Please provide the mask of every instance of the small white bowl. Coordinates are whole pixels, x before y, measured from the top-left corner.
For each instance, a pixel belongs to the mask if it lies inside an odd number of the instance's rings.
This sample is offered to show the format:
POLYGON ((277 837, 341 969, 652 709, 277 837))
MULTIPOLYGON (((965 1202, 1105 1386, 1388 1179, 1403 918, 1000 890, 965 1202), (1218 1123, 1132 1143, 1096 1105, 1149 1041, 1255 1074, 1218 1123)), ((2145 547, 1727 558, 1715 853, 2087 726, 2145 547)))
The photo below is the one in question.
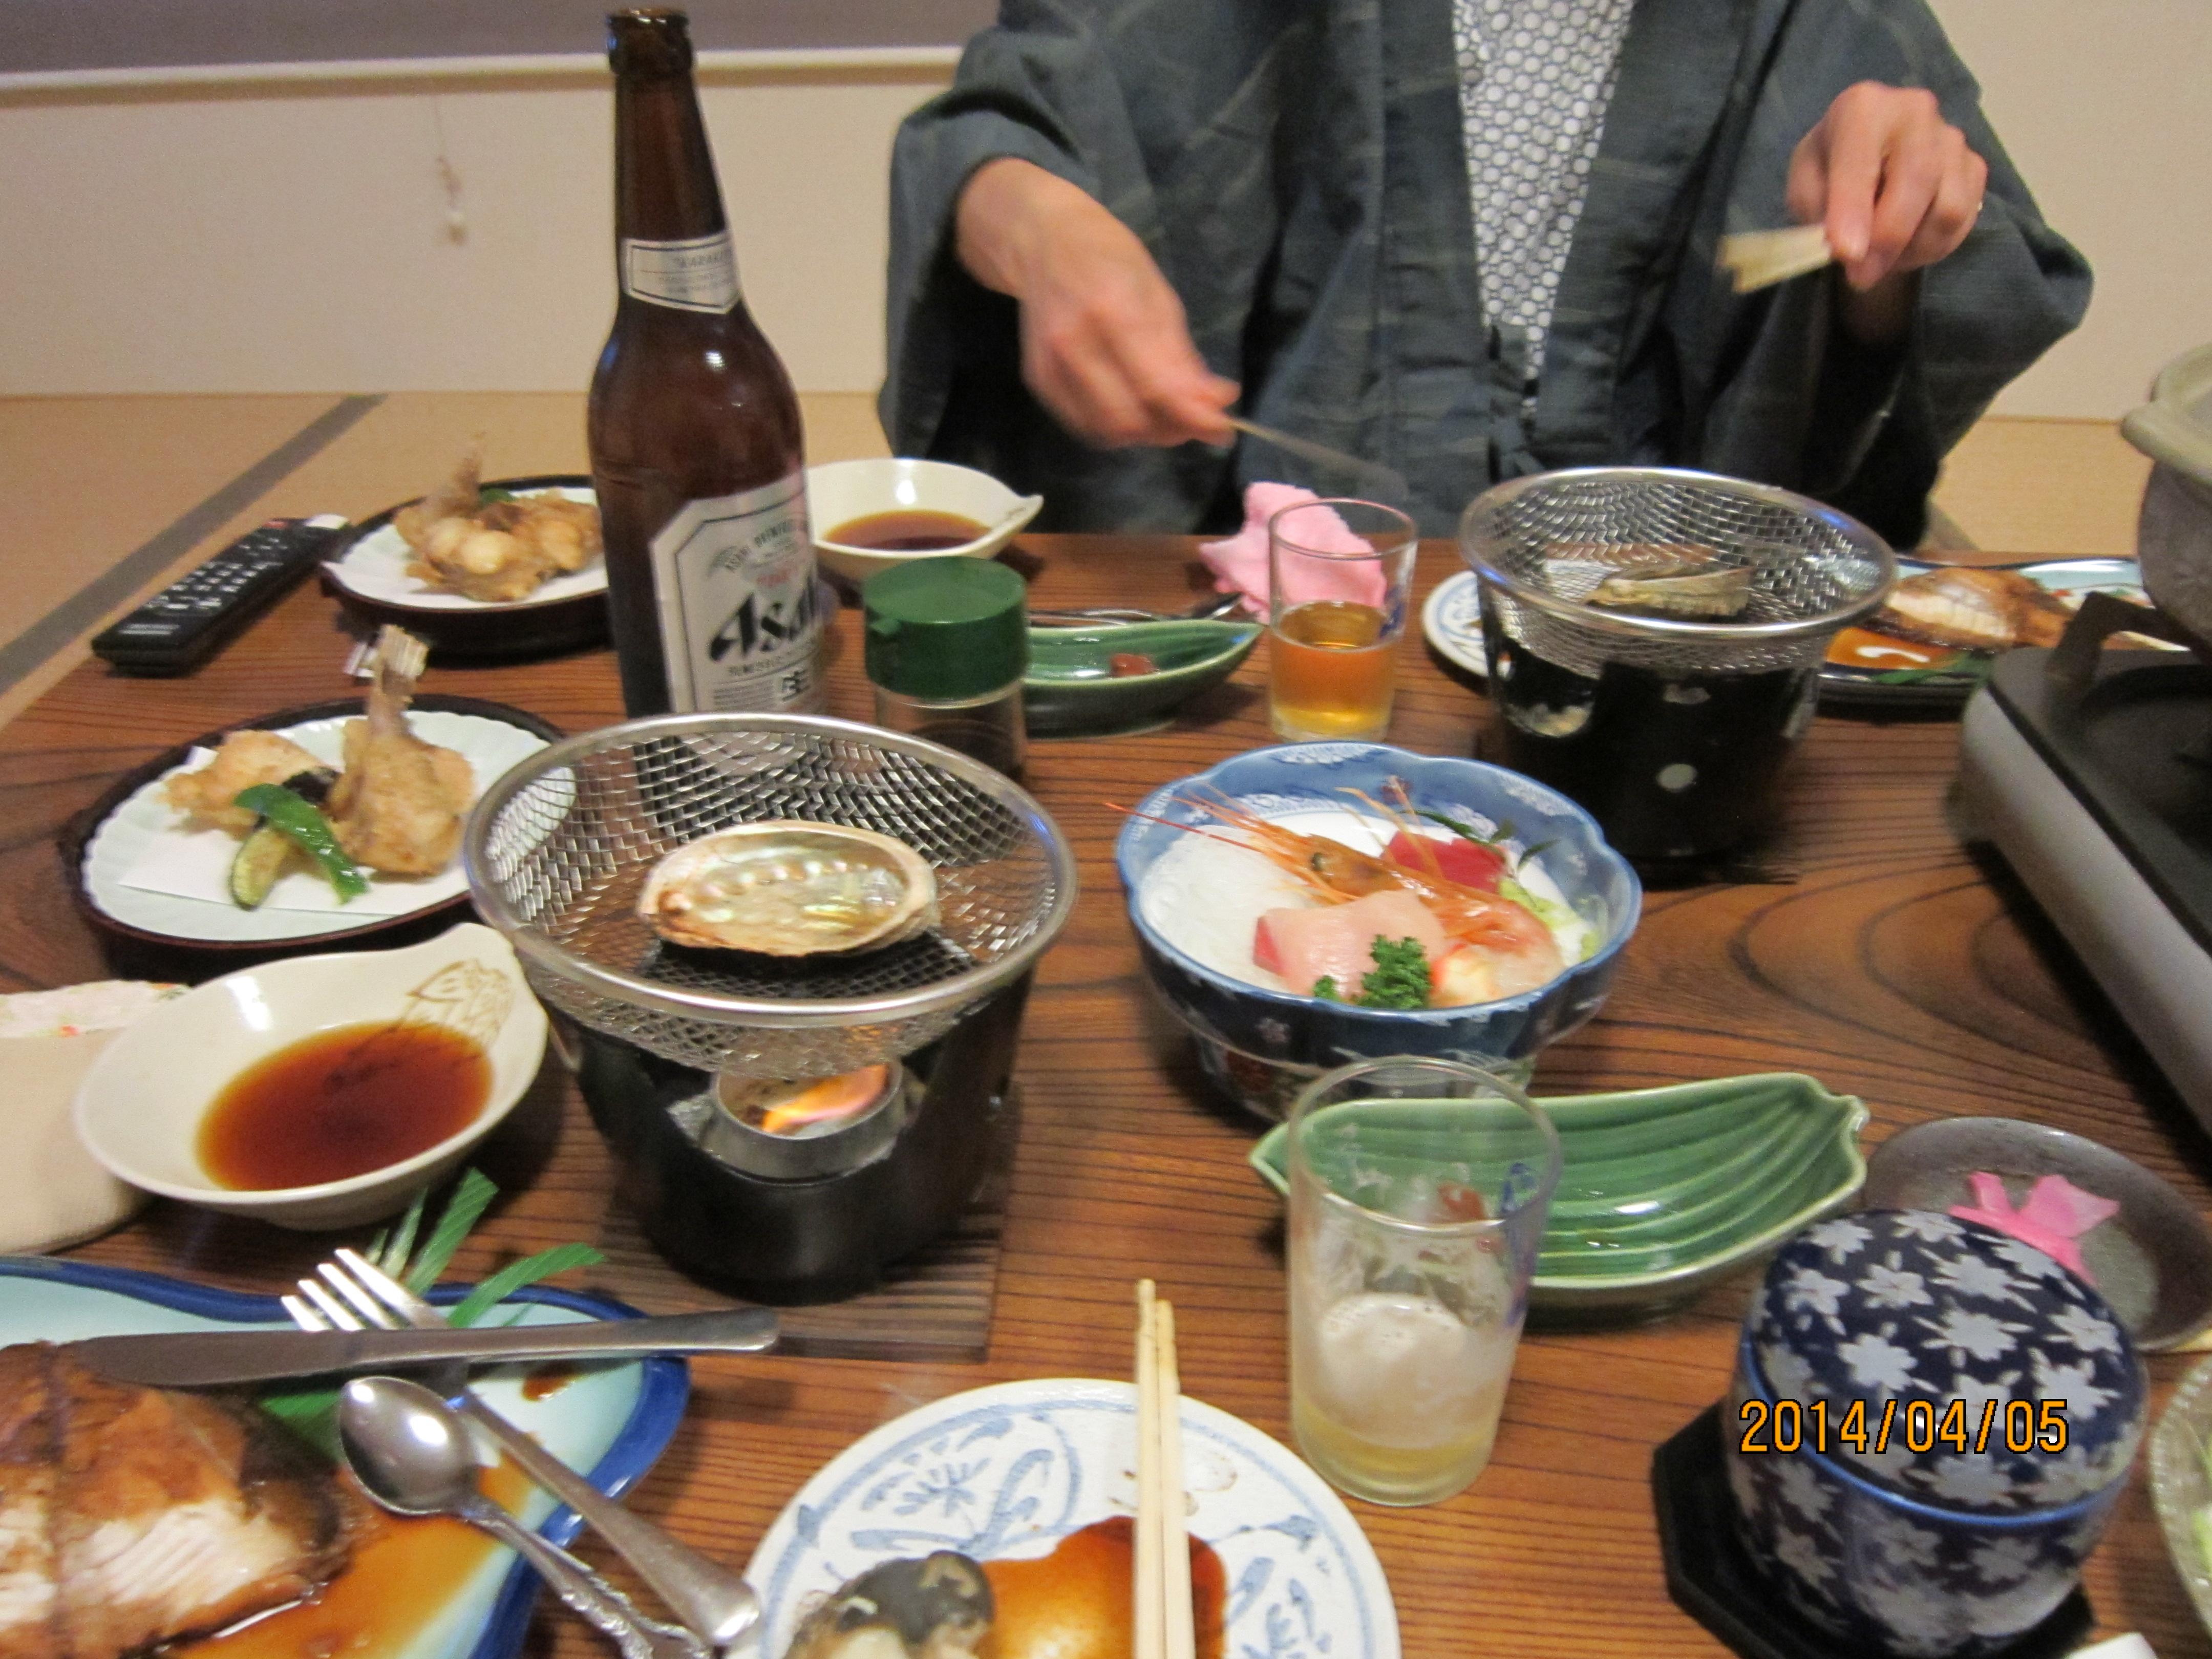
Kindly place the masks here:
POLYGON ((914 459, 868 459, 823 464, 805 471, 809 520, 819 560, 831 569, 857 585, 878 571, 919 559, 951 556, 992 557, 1034 519, 1044 502, 1041 495, 1020 496, 987 473, 950 463, 914 459), (957 547, 924 551, 890 551, 841 545, 826 539, 827 532, 863 517, 902 509, 955 514, 990 527, 983 536, 957 547))
POLYGON ((219 977, 157 1007, 121 1032, 98 1058, 79 1087, 74 1108, 76 1133, 94 1158, 117 1177, 154 1194, 306 1231, 355 1226, 398 1212, 417 1193, 449 1174, 515 1105, 537 1075, 547 1040, 547 1018, 528 988, 512 949, 495 930, 467 922, 422 944, 396 951, 333 953, 279 960, 219 977), (404 1016, 459 1025, 483 1042, 493 1073, 486 1105, 466 1127, 408 1160, 345 1180, 295 1188, 243 1191, 218 1186, 201 1165, 194 1148, 201 1122, 223 1088, 256 1060, 323 1030, 400 1019, 404 1016))

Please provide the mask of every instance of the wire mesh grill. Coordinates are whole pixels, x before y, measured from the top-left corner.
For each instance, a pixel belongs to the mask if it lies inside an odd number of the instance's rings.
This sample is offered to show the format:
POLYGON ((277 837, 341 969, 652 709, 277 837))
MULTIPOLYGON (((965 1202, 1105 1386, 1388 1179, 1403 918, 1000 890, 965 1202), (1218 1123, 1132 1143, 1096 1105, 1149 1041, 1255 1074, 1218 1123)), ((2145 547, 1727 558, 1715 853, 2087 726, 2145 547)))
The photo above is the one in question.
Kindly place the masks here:
POLYGON ((480 910, 514 942, 537 994, 580 1024, 689 1066, 760 1077, 802 1078, 842 1073, 910 1052, 944 1034, 969 1007, 1021 973, 1053 939, 1073 902, 1074 860, 1054 824, 1027 794, 990 769, 932 744, 839 720, 768 715, 684 715, 635 722, 564 741, 531 757, 496 782, 471 817, 465 849, 471 884, 480 910), (941 921, 935 930, 883 951, 792 959, 670 946, 635 915, 636 898, 652 866, 674 848, 735 824, 794 819, 870 829, 908 843, 935 868, 941 921))
POLYGON ((1510 482, 1478 496, 1462 519, 1462 556, 1480 575, 1487 622, 1547 661, 1594 678, 1608 661, 1668 674, 1754 672, 1817 665, 1836 631, 1877 606, 1894 580, 1894 556, 1881 538, 1844 514, 1790 492, 1710 475, 1645 467, 1571 470, 1510 482), (1692 549, 1708 551, 1720 564, 1752 570, 1750 597, 1741 617, 1723 620, 1648 617, 1583 603, 1600 582, 1630 565, 1692 549))

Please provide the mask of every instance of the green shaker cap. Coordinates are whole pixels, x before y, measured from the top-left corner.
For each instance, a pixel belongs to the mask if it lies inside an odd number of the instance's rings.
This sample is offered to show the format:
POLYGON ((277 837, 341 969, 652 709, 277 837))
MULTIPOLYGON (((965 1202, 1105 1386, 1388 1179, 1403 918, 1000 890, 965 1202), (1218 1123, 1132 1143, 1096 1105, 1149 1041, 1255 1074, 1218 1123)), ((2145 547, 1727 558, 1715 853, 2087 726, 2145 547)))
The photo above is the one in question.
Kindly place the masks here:
POLYGON ((951 701, 986 696, 1021 679, 1029 664, 1025 582, 1014 570, 994 561, 956 556, 917 559, 869 577, 862 587, 866 672, 872 683, 894 693, 927 700, 951 701))

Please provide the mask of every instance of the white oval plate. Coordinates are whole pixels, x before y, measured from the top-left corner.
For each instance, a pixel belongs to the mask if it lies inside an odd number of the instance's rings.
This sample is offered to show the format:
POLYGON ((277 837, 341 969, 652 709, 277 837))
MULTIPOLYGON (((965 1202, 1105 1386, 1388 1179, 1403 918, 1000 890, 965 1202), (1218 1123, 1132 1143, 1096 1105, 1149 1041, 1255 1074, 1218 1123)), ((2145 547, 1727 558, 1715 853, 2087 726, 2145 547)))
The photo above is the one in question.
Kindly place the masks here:
MULTIPOLYGON (((874 1430, 819 1470, 769 1528, 746 1572, 763 1601, 759 1651, 782 1654, 798 1623, 817 1600, 878 1560, 952 1548, 978 1559, 1044 1556, 1070 1531, 1134 1509, 1134 1388, 1128 1382, 1066 1378, 1014 1382, 967 1391, 921 1407, 874 1430)), ((1392 1596, 1371 1546, 1340 1499, 1292 1452, 1239 1419, 1187 1397, 1182 1409, 1184 1454, 1194 1504, 1189 1529, 1220 1555, 1227 1581, 1225 1655, 1327 1656, 1327 1659, 1399 1659, 1400 1644, 1392 1596)))
MULTIPOLYGON (((190 831, 161 793, 167 778, 206 763, 198 758, 138 789, 102 822, 86 848, 82 878, 96 908, 126 926, 181 939, 240 943, 311 938, 421 912, 466 892, 466 879, 459 858, 440 875, 416 879, 371 875, 371 896, 382 896, 374 908, 340 905, 322 878, 307 872, 289 872, 264 906, 249 911, 230 901, 222 878, 239 838, 220 830, 190 831), (209 872, 206 896, 195 897, 126 885, 124 879, 162 837, 191 842, 209 872)), ((407 715, 410 730, 425 741, 457 750, 471 762, 478 795, 509 767, 548 745, 538 735, 500 720, 445 711, 416 709, 407 715)), ((331 717, 289 726, 280 732, 330 765, 340 764, 344 718, 331 717)))
POLYGON ((1422 609, 1422 629, 1429 643, 1450 663, 1479 678, 1487 678, 1486 652, 1482 630, 1477 578, 1473 571, 1462 571, 1443 580, 1431 593, 1422 609))
MULTIPOLYGON (((604 558, 596 559, 582 569, 550 578, 526 599, 501 602, 481 601, 437 588, 406 572, 413 555, 394 525, 387 522, 353 543, 340 557, 324 565, 339 587, 362 599, 385 605, 426 610, 498 611, 603 593, 608 586, 604 558)), ((595 492, 588 486, 517 492, 520 495, 556 495, 572 501, 595 502, 595 492)))

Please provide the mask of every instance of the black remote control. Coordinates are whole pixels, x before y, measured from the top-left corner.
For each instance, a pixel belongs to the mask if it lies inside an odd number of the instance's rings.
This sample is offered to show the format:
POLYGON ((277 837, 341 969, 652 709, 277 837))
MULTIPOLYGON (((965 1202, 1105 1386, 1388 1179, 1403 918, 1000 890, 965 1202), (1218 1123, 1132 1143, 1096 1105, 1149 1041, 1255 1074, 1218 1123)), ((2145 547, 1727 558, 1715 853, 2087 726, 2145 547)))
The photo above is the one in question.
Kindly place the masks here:
POLYGON ((198 665, 321 559, 349 525, 342 515, 326 514, 307 520, 277 519, 255 528, 94 637, 89 649, 123 674, 177 676, 198 665))

